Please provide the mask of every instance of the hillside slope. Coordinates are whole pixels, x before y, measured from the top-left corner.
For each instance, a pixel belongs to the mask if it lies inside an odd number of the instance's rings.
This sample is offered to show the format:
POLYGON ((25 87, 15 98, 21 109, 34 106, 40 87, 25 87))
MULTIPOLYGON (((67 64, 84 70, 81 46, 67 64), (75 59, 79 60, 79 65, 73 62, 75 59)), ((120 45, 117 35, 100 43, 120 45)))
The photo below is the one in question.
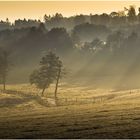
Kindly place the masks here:
MULTIPOLYGON (((41 98, 36 95, 23 94, 3 93, 0 94, 0 138, 140 138, 140 132, 139 134, 140 126, 140 89, 135 89, 130 91, 128 90, 119 90, 121 91, 98 89, 93 89, 89 87, 84 88, 82 87, 70 86, 72 87, 65 86, 61 86, 59 93, 59 98, 64 98, 68 97, 70 101, 70 97, 78 100, 70 104, 64 104, 57 106, 48 104, 43 104, 46 97, 41 98), (80 102, 83 97, 86 101, 90 98, 99 99, 92 102, 80 102)), ((53 100, 50 94, 47 96, 53 100)), ((13 90, 16 86, 12 86, 13 90)))

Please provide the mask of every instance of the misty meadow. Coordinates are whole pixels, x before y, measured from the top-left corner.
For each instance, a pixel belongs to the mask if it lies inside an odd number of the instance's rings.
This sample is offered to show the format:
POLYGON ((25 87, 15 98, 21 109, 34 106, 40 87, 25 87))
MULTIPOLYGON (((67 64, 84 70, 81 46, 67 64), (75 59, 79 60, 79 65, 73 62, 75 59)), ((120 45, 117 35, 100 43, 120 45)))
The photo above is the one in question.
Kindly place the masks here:
POLYGON ((56 11, 55 15, 44 14, 43 21, 30 19, 17 19, 12 23, 7 17, 5 21, 0 21, 0 98, 0 138, 52 138, 96 138, 105 139, 112 138, 140 138, 140 60, 140 9, 135 6, 131 5, 119 11, 113 11, 108 14, 107 13, 86 15, 82 14, 66 17, 56 11))

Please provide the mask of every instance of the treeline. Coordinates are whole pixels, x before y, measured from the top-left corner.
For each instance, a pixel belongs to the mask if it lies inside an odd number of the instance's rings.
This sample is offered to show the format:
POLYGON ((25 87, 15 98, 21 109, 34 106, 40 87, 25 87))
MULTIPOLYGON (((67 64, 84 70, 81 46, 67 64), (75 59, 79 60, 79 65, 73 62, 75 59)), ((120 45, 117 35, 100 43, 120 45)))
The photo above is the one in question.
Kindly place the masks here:
MULTIPOLYGON (((131 6, 128 8, 124 7, 124 10, 123 10, 116 12, 114 11, 109 14, 106 13, 98 14, 82 15, 82 14, 69 17, 64 17, 61 13, 57 13, 54 15, 48 15, 46 14, 45 13, 43 22, 45 26, 48 30, 52 28, 59 27, 63 27, 69 30, 71 30, 75 26, 80 24, 87 23, 99 25, 105 25, 114 28, 121 26, 127 26, 133 24, 139 24, 140 22, 140 8, 136 9, 135 6, 131 6), (138 15, 137 13, 138 10, 138 15)), ((31 27, 33 26, 38 27, 41 22, 40 20, 36 20, 28 19, 24 18, 23 20, 19 19, 15 20, 14 23, 11 23, 7 17, 6 20, 7 21, 0 21, 0 30, 10 29, 21 28, 26 28, 31 27)))
POLYGON ((107 84, 108 82, 104 82, 104 80, 95 80, 101 78, 108 79, 111 75, 112 82, 108 83, 112 83, 121 82, 117 84, 127 81, 134 83, 134 79, 137 79, 137 83, 140 76, 139 72, 140 70, 140 65, 138 61, 140 58, 140 29, 139 18, 140 14, 136 14, 136 9, 131 5, 129 9, 125 8, 125 11, 121 12, 112 12, 109 16, 108 14, 94 15, 87 16, 81 15, 68 18, 64 18, 61 14, 57 14, 53 17, 45 15, 45 22, 43 23, 36 21, 37 25, 20 28, 7 29, 0 32, 0 40, 1 48, 10 54, 10 59, 14 64, 14 66, 9 77, 9 81, 18 83, 21 82, 28 82, 28 78, 32 71, 37 67, 37 63, 43 55, 50 51, 54 52, 63 60, 64 64, 71 72, 70 78, 75 81, 78 80, 81 82, 85 81, 91 83, 98 82, 102 81, 102 84, 107 84), (72 22, 72 26, 65 26, 64 21, 65 19, 69 20, 70 25, 72 22), (118 81, 114 77, 116 76, 118 81), (128 77, 130 78, 128 81, 128 77))

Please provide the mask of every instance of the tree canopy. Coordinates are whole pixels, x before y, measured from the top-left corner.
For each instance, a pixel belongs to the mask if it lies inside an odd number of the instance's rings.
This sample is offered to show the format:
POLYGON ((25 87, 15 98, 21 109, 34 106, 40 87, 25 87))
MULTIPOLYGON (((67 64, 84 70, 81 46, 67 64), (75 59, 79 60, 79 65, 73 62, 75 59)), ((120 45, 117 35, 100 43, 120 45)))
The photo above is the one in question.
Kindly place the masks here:
POLYGON ((31 84, 35 84, 38 88, 42 89, 42 96, 44 93, 45 89, 49 87, 50 85, 51 84, 57 79, 58 73, 62 66, 62 62, 59 60, 59 56, 58 58, 54 53, 50 52, 45 56, 43 57, 42 58, 40 62, 40 67, 39 69, 34 71, 31 75, 30 78, 30 82, 31 84))

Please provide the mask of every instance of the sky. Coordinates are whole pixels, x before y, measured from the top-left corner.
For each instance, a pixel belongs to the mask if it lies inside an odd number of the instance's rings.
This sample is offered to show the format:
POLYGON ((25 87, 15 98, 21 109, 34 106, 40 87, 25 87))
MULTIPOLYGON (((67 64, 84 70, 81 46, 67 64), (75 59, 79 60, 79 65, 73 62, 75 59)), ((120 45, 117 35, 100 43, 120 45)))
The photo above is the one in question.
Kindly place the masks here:
POLYGON ((109 13, 113 11, 119 11, 124 9, 124 7, 129 7, 129 5, 135 5, 137 9, 139 6, 140 8, 140 1, 78 1, 57 1, 59 0, 53 1, 29 1, 25 0, 27 1, 0 1, 0 20, 5 20, 6 18, 10 18, 8 19, 13 22, 16 19, 21 19, 25 18, 30 19, 38 19, 43 20, 43 16, 44 14, 51 15, 55 14, 56 12, 64 14, 62 15, 65 16, 72 16, 78 14, 90 14, 90 13, 94 14, 98 13, 96 14, 105 13, 103 12, 109 13))

